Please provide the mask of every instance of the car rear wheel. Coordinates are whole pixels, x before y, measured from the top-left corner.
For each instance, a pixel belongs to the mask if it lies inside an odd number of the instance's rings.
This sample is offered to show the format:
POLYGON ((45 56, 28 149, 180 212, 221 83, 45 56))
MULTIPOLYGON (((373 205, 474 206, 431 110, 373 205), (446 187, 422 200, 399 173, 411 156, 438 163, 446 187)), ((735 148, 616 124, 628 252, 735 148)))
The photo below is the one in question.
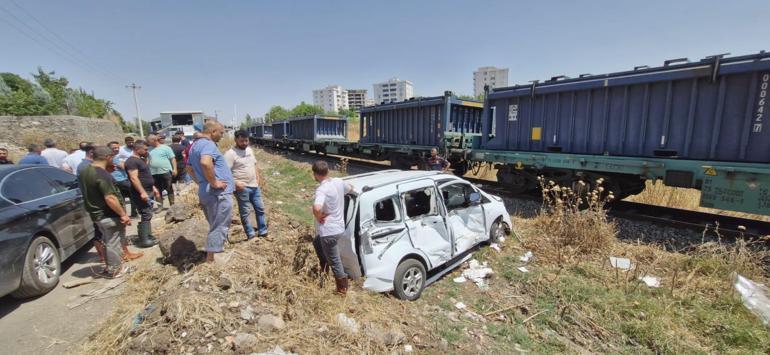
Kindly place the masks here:
POLYGON ((506 231, 506 227, 504 223, 501 218, 498 218, 492 225, 490 229, 490 243, 494 243, 499 242, 501 237, 506 237, 507 235, 506 231))
POLYGON ((413 259, 406 259, 397 267, 394 282, 394 288, 396 296, 400 299, 413 301, 419 298, 425 286, 426 280, 426 269, 420 261, 413 259))
POLYGON ((46 293, 53 289, 58 283, 61 269, 61 262, 57 247, 48 237, 42 236, 37 236, 32 241, 28 249, 25 258, 25 262, 22 271, 21 286, 11 294, 15 298, 27 298, 41 295, 46 293))

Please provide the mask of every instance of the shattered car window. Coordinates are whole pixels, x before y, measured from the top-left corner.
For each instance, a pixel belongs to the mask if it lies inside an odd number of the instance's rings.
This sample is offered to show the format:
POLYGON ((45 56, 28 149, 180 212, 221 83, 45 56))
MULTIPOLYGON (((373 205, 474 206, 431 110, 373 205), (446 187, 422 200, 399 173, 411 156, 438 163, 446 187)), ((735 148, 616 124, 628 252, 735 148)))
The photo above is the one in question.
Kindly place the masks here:
POLYGON ((411 218, 434 214, 435 208, 435 201, 433 200, 434 196, 432 188, 428 188, 424 189, 411 191, 404 194, 404 201, 407 216, 411 218))
POLYGON ((389 198, 375 203, 375 218, 377 222, 393 222, 398 220, 397 210, 396 209, 395 204, 392 198, 389 198))

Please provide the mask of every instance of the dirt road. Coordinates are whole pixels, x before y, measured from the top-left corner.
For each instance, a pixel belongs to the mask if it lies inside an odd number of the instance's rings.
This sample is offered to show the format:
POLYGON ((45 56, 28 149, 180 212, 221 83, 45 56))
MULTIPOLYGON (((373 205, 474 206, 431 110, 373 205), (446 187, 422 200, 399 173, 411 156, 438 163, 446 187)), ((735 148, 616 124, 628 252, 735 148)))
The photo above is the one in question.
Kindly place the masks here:
MULTIPOLYGON (((99 268, 97 253, 93 247, 80 250, 62 265, 62 274, 59 285, 49 293, 40 297, 24 300, 17 300, 7 296, 0 299, 0 353, 15 354, 59 354, 72 351, 87 337, 97 329, 101 323, 111 312, 112 306, 122 291, 122 285, 91 298, 81 296, 109 284, 111 280, 97 278, 93 283, 70 289, 63 288, 62 283, 92 277, 99 268)), ((157 246, 152 248, 141 250, 145 256, 133 262, 140 267, 147 267, 155 264, 160 252, 157 246)), ((136 234, 136 220, 128 230, 129 237, 136 234)), ((155 222, 162 223, 162 217, 155 222)))

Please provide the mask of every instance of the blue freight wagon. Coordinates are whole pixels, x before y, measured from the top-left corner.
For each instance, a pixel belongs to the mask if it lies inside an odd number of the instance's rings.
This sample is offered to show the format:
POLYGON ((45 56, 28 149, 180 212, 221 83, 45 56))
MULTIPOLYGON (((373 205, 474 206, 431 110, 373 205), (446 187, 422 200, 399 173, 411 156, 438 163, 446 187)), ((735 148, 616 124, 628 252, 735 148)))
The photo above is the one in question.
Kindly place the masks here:
POLYGON ((361 109, 360 148, 364 153, 374 156, 374 159, 389 159, 393 167, 406 169, 414 165, 425 167, 425 158, 435 146, 453 165, 463 173, 466 166, 463 151, 479 144, 481 136, 483 104, 477 101, 463 100, 456 97, 448 90, 442 96, 412 99, 402 102, 366 107, 361 109))
MULTIPOLYGON (((385 144, 436 147, 443 147, 446 139, 452 140, 452 137, 466 136, 472 141, 472 137, 480 137, 481 127, 481 116, 483 109, 483 104, 479 102, 459 99, 453 96, 451 92, 447 91, 444 96, 411 99, 403 102, 393 103, 361 108, 360 144, 385 144)), ((463 144, 459 140, 456 144, 463 144)))
POLYGON ((282 120, 280 121, 276 121, 271 123, 272 131, 272 139, 277 140, 287 139, 290 133, 289 129, 288 120, 282 120))
POLYGON ((666 185, 701 189, 701 206, 770 215, 770 127, 766 127, 768 93, 770 89, 770 53, 762 53, 737 57, 714 56, 692 63, 682 59, 672 60, 657 68, 638 67, 631 71, 601 75, 582 75, 574 80, 555 77, 543 83, 495 89, 488 93, 485 105, 481 143, 469 156, 470 164, 494 163, 498 169, 496 178, 514 190, 527 190, 537 186, 537 176, 544 176, 565 186, 574 186, 578 182, 588 182, 589 186, 602 178, 607 191, 612 191, 617 199, 643 191, 645 180, 662 180, 666 185))
POLYGON ((272 126, 264 123, 258 123, 249 127, 249 131, 250 135, 254 138, 262 138, 267 139, 272 138, 272 126))
POLYGON ((309 142, 316 142, 324 140, 347 140, 347 117, 332 116, 312 115, 314 116, 293 117, 288 119, 289 132, 288 139, 293 140, 309 142))
POLYGON ((664 66, 602 75, 589 75, 574 79, 553 78, 547 82, 492 90, 488 96, 481 149, 645 157, 676 157, 683 159, 770 163, 770 127, 764 127, 770 81, 770 53, 728 58, 713 56, 694 63, 679 64, 668 60, 664 66))

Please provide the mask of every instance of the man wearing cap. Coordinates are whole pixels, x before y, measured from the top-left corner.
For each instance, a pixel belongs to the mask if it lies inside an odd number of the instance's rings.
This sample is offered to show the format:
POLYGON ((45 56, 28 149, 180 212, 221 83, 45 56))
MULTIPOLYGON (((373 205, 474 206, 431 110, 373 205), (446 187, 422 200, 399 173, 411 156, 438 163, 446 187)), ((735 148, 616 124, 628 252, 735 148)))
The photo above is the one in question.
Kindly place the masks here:
POLYGON ((40 155, 47 160, 49 165, 57 168, 61 168, 64 160, 68 154, 64 151, 56 148, 56 144, 54 140, 49 138, 44 141, 44 146, 47 148, 42 151, 40 155))

